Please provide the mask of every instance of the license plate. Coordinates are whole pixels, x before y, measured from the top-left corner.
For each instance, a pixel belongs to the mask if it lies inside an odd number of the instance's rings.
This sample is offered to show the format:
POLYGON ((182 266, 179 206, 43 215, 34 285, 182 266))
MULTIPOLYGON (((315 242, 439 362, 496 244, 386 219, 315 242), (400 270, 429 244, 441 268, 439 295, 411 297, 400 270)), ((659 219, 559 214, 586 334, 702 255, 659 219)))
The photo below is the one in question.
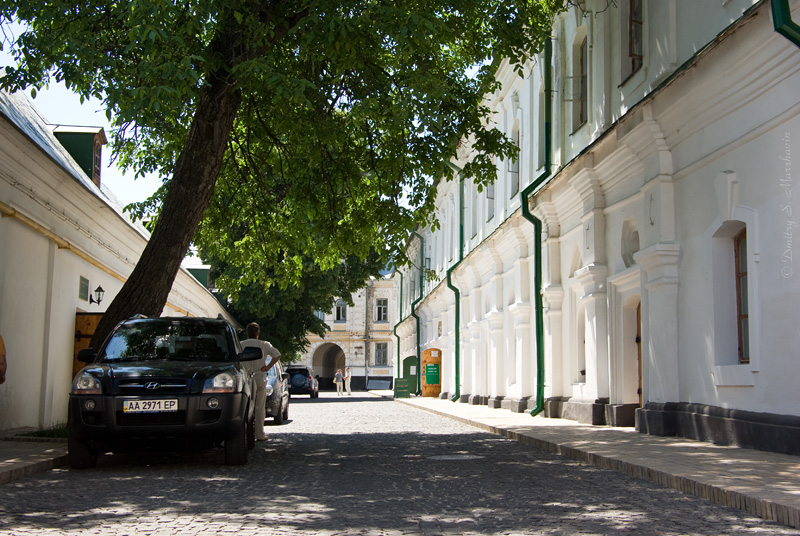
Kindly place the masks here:
POLYGON ((157 399, 153 400, 123 400, 123 413, 137 413, 160 412, 176 412, 178 409, 178 399, 157 399))

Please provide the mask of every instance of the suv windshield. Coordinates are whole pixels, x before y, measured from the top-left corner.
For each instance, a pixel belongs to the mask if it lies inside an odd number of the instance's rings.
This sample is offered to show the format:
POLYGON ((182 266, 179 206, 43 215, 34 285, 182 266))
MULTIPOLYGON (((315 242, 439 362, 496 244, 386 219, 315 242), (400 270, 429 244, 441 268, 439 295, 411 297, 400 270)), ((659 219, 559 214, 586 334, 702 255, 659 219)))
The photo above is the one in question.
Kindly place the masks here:
POLYGON ((218 322, 155 321, 151 320, 146 322, 133 322, 121 325, 113 335, 99 358, 99 362, 128 362, 152 359, 221 362, 232 361, 236 357, 229 354, 225 324, 218 322))

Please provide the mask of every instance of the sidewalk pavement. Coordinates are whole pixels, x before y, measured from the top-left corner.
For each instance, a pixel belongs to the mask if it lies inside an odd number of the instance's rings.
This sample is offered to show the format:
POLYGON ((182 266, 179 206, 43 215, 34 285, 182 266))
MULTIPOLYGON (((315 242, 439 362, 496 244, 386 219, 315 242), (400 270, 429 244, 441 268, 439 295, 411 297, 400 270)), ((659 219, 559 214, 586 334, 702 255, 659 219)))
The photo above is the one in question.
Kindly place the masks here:
POLYGON ((21 430, 8 430, 0 432, 0 485, 29 476, 33 474, 68 465, 66 439, 41 438, 18 435, 33 430, 29 429, 21 430))
MULTIPOLYGON (((395 399, 400 403, 445 416, 535 447, 593 465, 643 479, 796 528, 800 528, 800 457, 712 444, 675 437, 664 437, 641 434, 630 428, 584 425, 564 419, 552 419, 504 410, 453 402, 435 398, 412 397, 395 399)), ((67 465, 67 443, 63 440, 45 440, 14 435, 17 431, 0 432, 0 485, 37 473, 67 465)), ((377 396, 393 398, 393 391, 370 391, 377 396)))

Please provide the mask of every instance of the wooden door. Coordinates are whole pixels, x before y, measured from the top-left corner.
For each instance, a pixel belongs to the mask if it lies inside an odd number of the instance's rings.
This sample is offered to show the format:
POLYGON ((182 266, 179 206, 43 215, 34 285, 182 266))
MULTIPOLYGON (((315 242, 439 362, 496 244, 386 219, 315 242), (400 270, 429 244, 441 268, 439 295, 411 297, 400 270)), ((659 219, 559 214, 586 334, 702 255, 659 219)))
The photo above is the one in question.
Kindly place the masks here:
POLYGON ((77 354, 79 350, 89 347, 92 337, 99 322, 104 313, 90 313, 76 312, 75 335, 73 362, 73 378, 77 373, 86 364, 77 361, 77 354))

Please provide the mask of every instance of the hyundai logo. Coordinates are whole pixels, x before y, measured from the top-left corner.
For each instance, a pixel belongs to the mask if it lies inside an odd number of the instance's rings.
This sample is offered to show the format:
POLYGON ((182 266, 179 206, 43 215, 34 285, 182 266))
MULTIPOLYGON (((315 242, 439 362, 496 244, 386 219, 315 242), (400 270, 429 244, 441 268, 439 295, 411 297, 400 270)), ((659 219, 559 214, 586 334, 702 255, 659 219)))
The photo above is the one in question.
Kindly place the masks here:
POLYGON ((157 382, 147 382, 149 383, 145 384, 145 388, 151 390, 159 389, 160 388, 160 384, 157 382))

